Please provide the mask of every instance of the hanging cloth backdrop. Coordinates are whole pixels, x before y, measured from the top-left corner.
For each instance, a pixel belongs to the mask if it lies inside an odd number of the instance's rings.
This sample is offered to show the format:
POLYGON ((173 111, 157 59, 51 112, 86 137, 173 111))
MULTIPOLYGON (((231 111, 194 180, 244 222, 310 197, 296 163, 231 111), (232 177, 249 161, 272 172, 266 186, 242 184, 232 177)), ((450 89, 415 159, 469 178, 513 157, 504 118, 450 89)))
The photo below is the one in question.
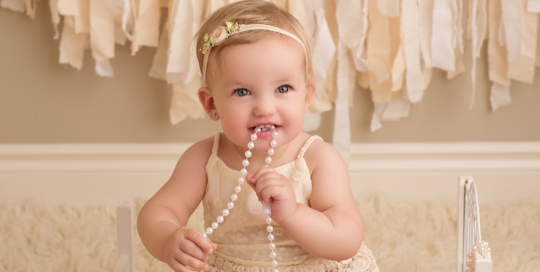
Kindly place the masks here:
MULTIPOLYGON (((356 84, 371 91, 374 107, 371 130, 381 129, 383 121, 396 121, 407 116, 411 105, 419 102, 430 81, 433 68, 445 70, 449 80, 464 72, 464 43, 468 42, 472 45, 471 108, 474 102, 477 63, 483 44, 487 43, 489 79, 492 85, 490 99, 493 111, 511 102, 510 88, 512 79, 532 84, 535 67, 540 66, 539 20, 540 0, 271 0, 276 4, 294 15, 310 35, 317 92, 306 114, 304 130, 311 131, 320 127, 320 113, 335 108, 334 139, 339 139, 337 149, 347 161, 350 142, 349 108, 352 104, 353 91, 356 84), (329 11, 324 9, 332 9, 336 14, 328 17, 329 11)), ((149 76, 166 81, 172 85, 173 96, 170 111, 170 119, 173 125, 187 118, 204 118, 205 114, 199 103, 196 93, 202 82, 191 39, 206 17, 218 8, 237 0, 49 0, 50 18, 56 33, 53 39, 60 39, 59 62, 81 70, 83 63, 84 50, 91 50, 96 73, 101 76, 113 77, 114 70, 109 60, 115 56, 115 44, 125 45, 129 40, 133 56, 142 46, 157 47, 153 63, 149 70, 149 76), (160 30, 161 8, 167 9, 168 19, 160 30), (62 30, 58 26, 63 18, 62 30)), ((31 18, 35 18, 36 0, 0 0, 0 7, 27 14, 31 18)))

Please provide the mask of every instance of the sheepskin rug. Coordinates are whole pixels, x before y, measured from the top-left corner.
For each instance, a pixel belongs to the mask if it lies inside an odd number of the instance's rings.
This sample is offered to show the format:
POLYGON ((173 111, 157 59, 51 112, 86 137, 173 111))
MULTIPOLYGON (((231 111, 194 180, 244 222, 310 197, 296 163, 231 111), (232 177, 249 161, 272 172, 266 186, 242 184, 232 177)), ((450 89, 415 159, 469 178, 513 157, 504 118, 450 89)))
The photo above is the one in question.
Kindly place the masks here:
MULTIPOLYGON (((41 206, 34 203, 1 203, 0 208, 0 271, 37 271, 41 272, 54 271, 113 271, 117 261, 115 208, 59 206, 53 207, 41 206)), ((373 251, 382 272, 391 271, 456 271, 457 209, 456 204, 410 203, 399 203, 389 202, 383 197, 378 196, 372 200, 358 203, 364 218, 366 230, 365 243, 373 251)), ((540 272, 540 207, 529 202, 511 205, 484 205, 480 207, 483 239, 489 241, 492 250, 493 272, 540 272)), ((145 249, 136 234, 136 271, 171 271, 167 266, 151 257, 145 249)), ((189 225, 202 229, 202 212, 199 208, 191 219, 189 225)), ((145 201, 137 198, 134 202, 135 212, 139 211, 145 201)))

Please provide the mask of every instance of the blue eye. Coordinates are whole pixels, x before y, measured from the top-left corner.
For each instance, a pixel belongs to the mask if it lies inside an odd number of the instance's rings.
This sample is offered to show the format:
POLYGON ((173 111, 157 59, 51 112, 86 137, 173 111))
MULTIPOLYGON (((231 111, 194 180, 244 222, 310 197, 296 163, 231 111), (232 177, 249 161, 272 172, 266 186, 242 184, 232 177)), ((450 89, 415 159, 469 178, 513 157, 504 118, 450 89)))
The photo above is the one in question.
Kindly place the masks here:
POLYGON ((239 96, 245 96, 250 94, 250 93, 247 89, 243 88, 238 88, 240 89, 235 89, 233 93, 235 93, 239 96))
POLYGON ((288 85, 283 85, 277 88, 279 89, 275 90, 280 93, 287 93, 290 89, 291 87, 288 85))

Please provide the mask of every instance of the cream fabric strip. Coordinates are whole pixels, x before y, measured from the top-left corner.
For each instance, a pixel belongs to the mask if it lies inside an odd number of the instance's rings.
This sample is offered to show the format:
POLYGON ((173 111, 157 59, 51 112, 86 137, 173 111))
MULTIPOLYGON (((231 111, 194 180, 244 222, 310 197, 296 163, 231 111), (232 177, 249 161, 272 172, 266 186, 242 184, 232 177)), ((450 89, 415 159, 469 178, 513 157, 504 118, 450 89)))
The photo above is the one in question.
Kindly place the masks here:
POLYGON ((376 6, 376 0, 369 0, 369 21, 370 29, 367 34, 367 68, 370 72, 370 84, 373 102, 378 103, 383 103, 391 100, 392 82, 389 78, 391 55, 390 57, 391 49, 390 26, 389 17, 385 16, 379 12, 376 6), (376 63, 382 67, 381 71, 373 72, 373 66, 369 65, 368 63, 372 64, 376 63), (384 76, 384 80, 376 75, 384 76))
POLYGON ((61 18, 58 9, 58 0, 49 0, 49 7, 51 14, 51 18, 54 28, 55 32, 55 36, 52 38, 55 40, 57 40, 60 36, 58 28, 58 23, 59 25, 61 18))
POLYGON ((135 26, 137 35, 135 38, 135 43, 139 46, 146 46, 157 47, 159 39, 160 8, 160 4, 159 0, 140 0, 137 21, 135 26))
POLYGON ((125 45, 126 41, 127 41, 127 37, 124 32, 122 26, 122 20, 123 14, 118 14, 114 16, 114 21, 115 26, 114 29, 115 43, 121 45, 125 45))
POLYGON ((333 138, 333 145, 348 165, 350 154, 351 135, 349 113, 349 99, 350 77, 350 70, 355 68, 351 64, 347 53, 348 49, 340 39, 338 45, 338 68, 337 79, 338 91, 337 98, 335 102, 335 112, 333 138))
POLYGON ((24 12, 25 10, 25 4, 24 0, 1 0, 0 3, 0 7, 12 10, 13 11, 20 12, 24 12))
POLYGON ((499 27, 501 19, 501 3, 498 1, 488 1, 489 7, 489 13, 488 11, 489 21, 488 57, 489 73, 489 80, 505 86, 510 86, 510 80, 507 75, 508 68, 508 64, 506 47, 500 45, 499 40, 499 27))
POLYGON ((506 45, 508 56, 508 63, 519 63, 521 59, 521 36, 522 30, 520 8, 520 0, 501 0, 502 10, 502 20, 504 27, 504 32, 506 45))
POLYGON ((328 75, 328 70, 336 51, 336 47, 334 43, 327 23, 322 0, 315 0, 313 3, 313 11, 318 31, 313 48, 312 59, 316 89, 316 93, 309 106, 310 113, 306 113, 303 128, 304 131, 312 131, 320 127, 320 112, 329 111, 332 107, 328 97, 328 95, 324 87, 325 80, 328 75))
POLYGON ((537 39, 536 56, 536 66, 539 67, 540 67, 540 33, 540 19, 538 19, 537 32, 537 39))
POLYGON ((522 34, 521 32, 521 58, 519 63, 509 63, 508 72, 508 77, 517 80, 530 84, 534 83, 533 81, 536 57, 538 17, 538 13, 531 13, 527 11, 527 0, 520 0, 522 34))
POLYGON ((58 0, 58 9, 59 13, 65 16, 71 15, 74 16, 79 15, 79 12, 78 1, 74 0, 58 0))
POLYGON ((426 68, 432 68, 431 49, 432 28, 433 18, 433 14, 434 0, 419 0, 418 3, 419 7, 420 25, 420 33, 421 51, 423 60, 426 68))
POLYGON ((169 46, 169 39, 167 29, 167 25, 164 23, 163 27, 158 47, 154 56, 153 61, 151 68, 149 72, 149 76, 158 79, 167 81, 166 67, 167 69, 167 57, 169 46))
POLYGON ((377 8, 378 8, 380 13, 386 16, 391 17, 398 17, 399 15, 400 9, 399 11, 400 5, 400 1, 398 0, 378 0, 377 4, 377 8))
POLYGON ((90 33, 90 0, 78 0, 79 15, 74 16, 75 22, 75 32, 78 33, 90 33))
POLYGON ((476 64, 477 58, 481 57, 481 50, 482 46, 486 33, 487 23, 487 19, 486 0, 473 0, 470 20, 472 25, 472 67, 471 71, 472 87, 472 91, 471 98, 470 107, 471 109, 475 101, 476 85, 476 64))
POLYGON ((62 33, 60 41, 60 46, 59 63, 64 64, 68 64, 75 68, 79 70, 82 68, 83 62, 85 41, 86 41, 88 34, 82 34, 75 33, 74 21, 72 16, 65 16, 64 21, 62 33))
POLYGON ((491 88, 490 100, 492 109, 493 113, 494 112, 499 108, 506 105, 509 105, 511 102, 510 90, 508 89, 511 87, 507 86, 501 85, 495 82, 493 82, 491 88))
POLYGON ((90 3, 90 44, 92 51, 93 58, 98 62, 102 62, 115 56, 114 22, 114 18, 109 11, 103 0, 92 0, 90 3))
POLYGON ((455 62, 454 41, 456 33, 455 32, 454 15, 453 13, 455 4, 454 0, 435 0, 433 10, 432 40, 431 41, 432 63, 433 67, 448 71, 455 71, 455 62))
POLYGON ((132 34, 134 23, 134 8, 132 4, 132 0, 124 0, 124 7, 122 17, 122 28, 127 39, 133 42, 134 39, 132 34))
POLYGON ((402 11, 402 19, 401 21, 403 33, 405 59, 407 68, 406 73, 406 80, 408 99, 411 103, 416 103, 420 101, 423 95, 422 82, 422 74, 420 64, 420 58, 421 54, 420 49, 420 30, 419 13, 417 0, 403 0, 402 11))
POLYGON ((95 70, 96 74, 102 77, 113 77, 114 75, 114 71, 112 66, 110 63, 109 59, 105 59, 107 60, 100 61, 96 61, 95 68, 95 70))
POLYGON ((191 42, 193 35, 199 27, 200 19, 194 17, 194 14, 201 14, 202 10, 202 5, 201 1, 191 0, 175 0, 173 5, 174 9, 171 12, 171 30, 168 60, 167 67, 167 79, 168 83, 179 82, 183 82, 187 84, 193 80, 193 78, 199 75, 198 62, 194 53, 196 44, 191 42))
POLYGON ((174 125, 186 119, 187 118, 194 119, 205 118, 205 112, 200 103, 197 95, 197 91, 201 85, 200 77, 195 77, 187 84, 181 82, 177 82, 172 84, 173 92, 169 114, 171 123, 174 125))
POLYGON ((540 0, 528 0, 527 5, 527 11, 530 12, 536 13, 540 13, 540 0))
POLYGON ((375 131, 383 127, 380 121, 391 121, 396 122, 403 118, 407 117, 410 109, 411 103, 401 98, 392 100, 386 103, 375 103, 370 128, 371 132, 375 131))
MULTIPOLYGON (((461 73, 465 72, 465 68, 463 56, 464 56, 464 48, 463 35, 464 31, 463 22, 463 12, 464 0, 455 0, 455 6, 453 11, 454 15, 454 26, 455 34, 453 44, 455 55, 455 71, 447 71, 447 79, 452 79, 461 73)), ((472 7, 472 0, 468 1, 472 7)))

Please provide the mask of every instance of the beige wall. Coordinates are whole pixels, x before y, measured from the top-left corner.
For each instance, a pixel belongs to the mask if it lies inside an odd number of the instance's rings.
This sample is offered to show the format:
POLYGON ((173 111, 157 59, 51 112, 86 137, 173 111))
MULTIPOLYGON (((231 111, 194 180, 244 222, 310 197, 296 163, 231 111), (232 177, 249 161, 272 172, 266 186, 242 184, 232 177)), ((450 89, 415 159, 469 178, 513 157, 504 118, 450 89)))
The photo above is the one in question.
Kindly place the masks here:
MULTIPOLYGON (((70 66, 58 64, 59 40, 53 40, 54 32, 50 19, 47 1, 40 1, 35 21, 22 14, 0 8, 0 143, 115 142, 191 142, 210 135, 219 128, 219 124, 206 120, 187 120, 175 126, 170 125, 168 116, 171 94, 170 87, 164 82, 147 76, 155 49, 145 47, 132 57, 127 47, 117 47, 116 56, 112 61, 115 72, 114 78, 102 78, 96 75, 93 68, 94 64, 88 51, 85 57, 83 70, 78 71, 70 66)), ((356 89, 351 116, 352 140, 356 142, 437 142, 470 141, 540 141, 540 128, 538 120, 540 116, 540 73, 537 69, 534 85, 513 82, 511 90, 512 104, 492 114, 489 104, 489 85, 487 74, 486 48, 484 44, 483 56, 479 61, 476 101, 471 111, 468 107, 471 94, 470 70, 452 80, 446 80, 443 71, 435 71, 430 85, 421 102, 413 106, 408 117, 396 123, 384 123, 381 130, 371 133, 369 127, 373 108, 368 90, 356 89)), ((323 113, 322 128, 312 133, 322 135, 327 141, 331 141, 333 125, 333 112, 323 113)), ((466 65, 470 68, 470 50, 466 48, 466 65)))

